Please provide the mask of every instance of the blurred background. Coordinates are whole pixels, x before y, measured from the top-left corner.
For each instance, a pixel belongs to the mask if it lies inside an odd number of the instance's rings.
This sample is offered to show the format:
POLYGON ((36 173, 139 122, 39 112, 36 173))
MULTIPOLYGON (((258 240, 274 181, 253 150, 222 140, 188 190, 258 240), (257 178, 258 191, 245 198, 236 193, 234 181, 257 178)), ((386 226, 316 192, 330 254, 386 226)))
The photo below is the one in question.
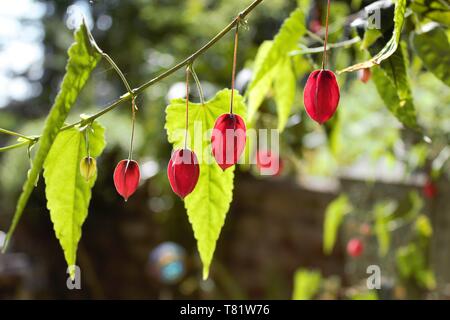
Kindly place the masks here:
MULTIPOLYGON (((184 70, 180 71, 151 87, 139 96, 134 157, 142 164, 142 186, 126 204, 115 191, 112 176, 115 164, 128 155, 130 123, 129 107, 123 106, 98 119, 106 129, 107 148, 97 161, 98 176, 78 252, 78 264, 82 271, 82 290, 67 290, 66 263, 47 212, 42 178, 33 193, 8 253, 0 256, 0 298, 100 299, 105 298, 134 299, 212 298, 287 299, 362 299, 450 298, 450 196, 449 174, 450 90, 412 55, 410 74, 419 123, 426 131, 428 138, 406 129, 387 110, 371 81, 364 83, 357 73, 340 76, 341 100, 337 114, 331 124, 319 127, 307 117, 303 109, 302 89, 308 74, 322 57, 318 53, 299 58, 297 96, 287 128, 281 135, 280 156, 283 165, 279 176, 261 177, 255 168, 241 167, 236 172, 234 198, 217 246, 209 280, 201 281, 201 265, 191 227, 181 200, 171 191, 166 175, 166 168, 171 150, 164 129, 165 107, 170 99, 184 96, 184 70), (332 221, 345 214, 338 229, 336 245, 328 254, 324 253, 323 244, 325 217, 332 221), (381 271, 381 290, 368 290, 366 284, 368 265, 378 265, 381 271)), ((231 21, 251 1, 233 0, 106 0, 76 1, 0 0, 0 127, 31 135, 40 134, 44 120, 56 95, 62 78, 73 31, 83 14, 99 46, 116 61, 133 87, 137 87, 195 51, 231 21)), ((307 0, 271 0, 264 2, 249 15, 249 29, 241 32, 238 59, 237 87, 242 93, 250 79, 253 61, 261 41, 272 39, 283 21, 295 7, 300 6, 308 17, 310 31, 322 37, 323 1, 307 0)), ((15 205, 29 166, 28 151, 24 148, 0 153, 0 245, 10 224, 15 205)), ((94 113, 126 91, 123 84, 108 64, 103 59, 94 71, 67 122, 76 121, 80 113, 94 113)), ((232 62, 233 36, 231 32, 195 62, 195 66, 207 99, 222 88, 229 87, 232 62)), ((346 40, 353 31, 347 22, 350 16, 371 2, 362 0, 332 1, 330 43, 346 40)), ((339 69, 362 59, 354 47, 333 49, 330 68, 339 69)), ((269 97, 262 106, 257 125, 261 127, 277 127, 274 101, 269 97)), ((3 134, 0 139, 1 146, 14 142, 3 134)), ((311 39, 298 46, 318 46, 311 39)), ((193 89, 190 99, 198 102, 198 94, 193 89)))

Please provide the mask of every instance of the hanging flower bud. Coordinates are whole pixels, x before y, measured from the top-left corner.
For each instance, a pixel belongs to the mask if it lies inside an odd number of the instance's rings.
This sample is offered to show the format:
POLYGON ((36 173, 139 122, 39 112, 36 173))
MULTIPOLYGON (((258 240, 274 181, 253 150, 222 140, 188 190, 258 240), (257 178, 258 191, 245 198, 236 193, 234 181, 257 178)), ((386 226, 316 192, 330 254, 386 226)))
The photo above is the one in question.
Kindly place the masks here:
POLYGON ((366 83, 370 80, 371 76, 371 72, 370 68, 364 68, 359 70, 358 69, 358 74, 359 80, 363 82, 364 83, 366 83))
POLYGON ((90 180, 95 174, 97 170, 96 161, 95 159, 89 156, 83 158, 80 162, 80 173, 82 177, 86 179, 86 181, 90 180))
POLYGON ((332 117, 336 110, 339 102, 340 94, 339 87, 333 72, 329 70, 315 70, 310 75, 304 89, 304 103, 306 111, 311 118, 320 124, 322 124, 332 117))
POLYGON ((114 184, 118 193, 123 197, 125 201, 135 192, 139 184, 140 178, 140 170, 137 161, 125 159, 120 161, 117 165, 114 172, 114 184))
POLYGON ((212 152, 219 166, 224 170, 233 165, 236 164, 245 147, 246 141, 246 127, 242 118, 238 115, 229 113, 230 114, 224 114, 217 118, 212 134, 211 140, 212 146, 212 152))
POLYGON ((168 164, 167 171, 168 178, 173 191, 179 196, 183 199, 189 194, 193 191, 197 183, 199 176, 199 167, 198 160, 194 152, 187 149, 179 149, 174 151, 168 164))
POLYGON ((262 175, 278 176, 281 172, 283 168, 283 162, 281 158, 280 158, 278 154, 274 153, 270 150, 258 150, 256 158, 257 166, 260 171, 262 175))

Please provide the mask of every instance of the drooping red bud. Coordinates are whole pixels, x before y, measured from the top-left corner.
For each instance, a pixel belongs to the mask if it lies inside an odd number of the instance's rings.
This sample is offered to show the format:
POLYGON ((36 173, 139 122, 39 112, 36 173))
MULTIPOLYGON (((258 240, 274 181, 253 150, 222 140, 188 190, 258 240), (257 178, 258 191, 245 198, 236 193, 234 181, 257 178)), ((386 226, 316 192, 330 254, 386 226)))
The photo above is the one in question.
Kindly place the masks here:
POLYGON ((188 149, 180 149, 175 151, 174 151, 168 164, 167 171, 168 178, 173 191, 179 196, 183 199, 194 190, 198 180, 200 171, 199 168, 198 160, 194 152, 188 149))
POLYGON ((355 257, 356 257, 360 256, 363 252, 364 248, 363 244, 361 240, 356 238, 354 238, 350 240, 347 245, 347 252, 350 256, 355 257))
POLYGON ((115 169, 113 177, 114 179, 114 184, 118 193, 123 197, 125 201, 135 192, 139 184, 140 178, 140 170, 137 161, 125 159, 120 161, 117 165, 115 169))
POLYGON ((427 179, 423 187, 423 192, 426 197, 430 199, 435 198, 438 192, 438 190, 435 184, 431 179, 427 179))
POLYGON ((217 118, 214 127, 211 138, 212 148, 212 152, 219 166, 224 170, 233 165, 236 164, 245 147, 246 141, 246 127, 242 118, 238 115, 229 113, 230 114, 224 114, 217 118))
POLYGON ((371 72, 370 68, 365 68, 358 70, 358 76, 360 80, 364 83, 366 83, 370 80, 371 76, 371 72))
POLYGON ((257 162, 257 166, 261 173, 261 174, 265 175, 278 176, 281 172, 283 168, 283 162, 277 153, 274 153, 270 150, 258 150, 256 158, 257 162))
POLYGON ((333 72, 329 70, 315 70, 310 75, 304 89, 304 103, 306 111, 311 118, 320 124, 322 124, 331 118, 335 112, 339 103, 340 95, 339 87, 333 72))

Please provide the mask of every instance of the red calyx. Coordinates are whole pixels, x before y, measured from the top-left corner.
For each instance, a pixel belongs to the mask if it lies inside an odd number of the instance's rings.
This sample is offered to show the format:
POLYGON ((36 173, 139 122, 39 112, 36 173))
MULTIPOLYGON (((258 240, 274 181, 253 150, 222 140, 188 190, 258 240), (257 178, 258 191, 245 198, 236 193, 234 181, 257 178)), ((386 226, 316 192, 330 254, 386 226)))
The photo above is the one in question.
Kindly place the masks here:
POLYGON ((256 163, 258 168, 262 174, 267 175, 278 176, 281 172, 283 168, 283 164, 282 160, 279 155, 269 150, 259 150, 256 157, 257 163, 256 163))
POLYGON ((364 248, 363 244, 361 240, 356 238, 354 238, 350 240, 347 245, 347 252, 350 256, 355 257, 356 257, 360 256, 363 252, 364 248))
POLYGON ((426 197, 430 199, 435 198, 438 192, 437 188, 434 182, 430 179, 428 179, 424 185, 423 188, 423 192, 426 197))
POLYGON ((199 167, 198 160, 194 152, 187 149, 179 149, 174 151, 168 164, 167 171, 169 181, 173 191, 179 196, 183 199, 189 194, 193 191, 197 183, 199 176, 199 167))
POLYGON ((340 97, 340 90, 334 73, 329 70, 315 70, 310 75, 304 89, 304 103, 306 111, 311 118, 320 124, 322 124, 331 118, 334 114, 338 105, 340 97))
POLYGON ((212 152, 219 166, 224 170, 233 165, 236 164, 245 147, 246 139, 246 127, 242 118, 236 114, 223 114, 216 120, 211 139, 212 147, 212 152))
POLYGON ((140 178, 140 170, 137 161, 125 159, 120 161, 117 165, 115 169, 113 177, 114 179, 114 184, 118 193, 123 197, 125 201, 135 192, 139 184, 140 178))

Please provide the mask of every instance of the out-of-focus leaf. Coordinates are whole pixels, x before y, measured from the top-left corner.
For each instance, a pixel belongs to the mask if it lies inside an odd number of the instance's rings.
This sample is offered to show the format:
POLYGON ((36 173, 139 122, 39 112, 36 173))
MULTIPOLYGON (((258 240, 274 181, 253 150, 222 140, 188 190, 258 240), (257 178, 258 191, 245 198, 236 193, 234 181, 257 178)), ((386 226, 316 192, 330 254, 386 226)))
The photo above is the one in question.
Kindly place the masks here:
POLYGON ((450 5, 447 0, 413 0, 410 6, 411 9, 422 16, 449 26, 450 26, 450 5))
POLYGON ((69 58, 66 67, 66 73, 63 79, 60 90, 46 120, 44 127, 29 175, 23 186, 23 190, 18 201, 12 223, 8 233, 6 243, 2 250, 6 250, 9 241, 18 223, 33 190, 35 182, 38 178, 46 158, 60 129, 63 125, 68 114, 89 77, 92 70, 94 69, 101 57, 91 45, 89 32, 86 26, 83 22, 75 33, 75 43, 69 48, 68 52, 69 58))
MULTIPOLYGON (((253 85, 247 90, 248 106, 248 117, 249 121, 251 121, 262 103, 271 87, 273 80, 277 68, 275 66, 271 71, 265 74, 257 83, 253 85)), ((260 46, 257 54, 255 60, 253 69, 255 73, 261 68, 263 63, 267 57, 267 55, 272 46, 273 41, 264 41, 260 46)))
POLYGON ((376 65, 378 65, 384 60, 390 57, 396 51, 399 44, 401 32, 403 27, 406 8, 406 0, 397 0, 395 5, 394 18, 394 27, 393 34, 391 38, 380 52, 367 61, 350 66, 337 72, 339 74, 345 72, 351 72, 366 68, 370 68, 376 65))
POLYGON ((296 88, 296 78, 289 58, 285 58, 281 63, 281 65, 276 69, 277 71, 274 83, 275 101, 277 105, 278 123, 278 129, 281 133, 285 127, 291 111, 292 106, 294 103, 296 88))
POLYGON ((364 34, 364 36, 361 45, 361 49, 367 49, 383 34, 377 29, 367 29, 364 34))
POLYGON ((420 33, 414 33, 413 38, 414 49, 428 70, 431 72, 448 86, 450 86, 450 45, 445 31, 441 27, 436 27, 426 32, 420 33))
POLYGON ((320 288, 321 282, 322 280, 321 273, 317 271, 311 271, 303 269, 295 271, 294 280, 294 286, 292 300, 309 300, 313 298, 318 292, 320 288))
POLYGON ((381 68, 372 68, 372 74, 377 90, 387 107, 396 118, 407 127, 413 128, 417 128, 417 122, 407 69, 406 45, 402 44, 398 48, 396 52, 381 64, 381 68))
POLYGON ((249 90, 256 86, 260 80, 264 78, 266 74, 270 72, 278 63, 280 59, 287 57, 289 52, 293 50, 297 46, 297 42, 299 39, 306 31, 304 24, 304 16, 300 8, 296 8, 284 22, 276 36, 274 37, 272 45, 265 56, 265 58, 259 66, 258 64, 258 69, 254 71, 254 75, 252 81, 249 86, 249 90))
POLYGON ((418 234, 423 237, 425 238, 429 238, 432 236, 433 232, 433 230, 430 222, 427 216, 423 215, 420 215, 417 219, 415 224, 415 228, 418 234))
POLYGON ((333 248, 336 241, 338 230, 343 220, 344 216, 352 210, 352 207, 347 196, 348 195, 343 194, 331 202, 328 206, 326 210, 324 222, 323 245, 325 255, 326 254, 330 254, 333 248))
POLYGON ((378 242, 379 248, 379 256, 385 256, 389 250, 391 238, 389 228, 389 224, 392 220, 392 216, 395 211, 397 207, 397 203, 394 201, 384 201, 376 204, 374 208, 375 225, 374 227, 378 242))
POLYGON ((353 294, 350 297, 351 300, 378 300, 378 295, 376 291, 374 290, 367 290, 369 291, 360 292, 353 294))
MULTIPOLYGON (((228 212, 232 198, 234 171, 234 166, 224 171, 219 167, 212 155, 210 141, 211 131, 217 118, 221 115, 228 112, 231 94, 231 90, 224 89, 203 105, 199 103, 189 103, 189 135, 191 139, 188 143, 188 148, 192 148, 198 157, 200 168, 200 175, 194 191, 186 197, 184 201, 189 220, 192 226, 197 243, 198 250, 203 264, 203 279, 207 278, 218 238, 228 212)), ((184 99, 174 99, 166 109, 166 121, 165 128, 167 132, 169 142, 173 144, 173 148, 183 148, 184 144, 185 112, 186 105, 184 99)), ((241 96, 236 91, 234 96, 235 102, 234 112, 246 120, 246 107, 241 96)))

